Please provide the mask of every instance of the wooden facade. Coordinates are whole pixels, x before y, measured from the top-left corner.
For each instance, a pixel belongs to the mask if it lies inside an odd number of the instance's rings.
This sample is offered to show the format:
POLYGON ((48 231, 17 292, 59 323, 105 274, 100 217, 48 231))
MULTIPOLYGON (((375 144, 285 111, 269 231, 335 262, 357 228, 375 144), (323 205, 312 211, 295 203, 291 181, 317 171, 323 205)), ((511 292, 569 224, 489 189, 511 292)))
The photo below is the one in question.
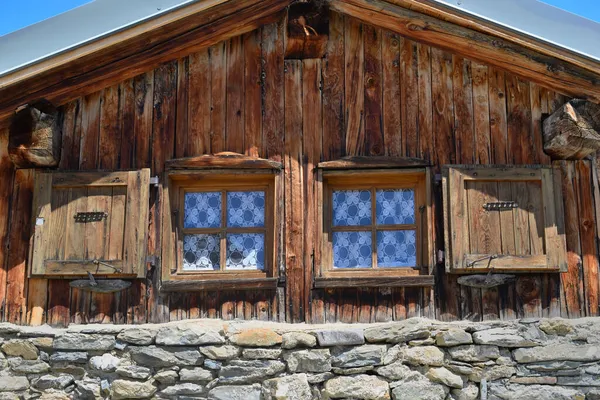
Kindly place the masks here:
MULTIPOLYGON (((135 279, 129 289, 115 294, 94 294, 69 287, 69 279, 27 278, 30 251, 34 170, 15 169, 8 156, 8 129, 0 130, 0 319, 20 324, 117 323, 134 324, 196 318, 250 319, 298 322, 381 322, 421 316, 446 320, 467 319, 482 320, 556 316, 571 317, 599 315, 598 243, 600 192, 596 162, 588 160, 554 162, 561 174, 569 271, 562 273, 519 273, 514 283, 490 289, 476 289, 458 285, 456 275, 446 273, 441 252, 444 248, 442 186, 438 178, 433 186, 434 248, 437 265, 431 267, 436 280, 434 287, 315 288, 313 263, 321 244, 316 242, 319 214, 315 168, 319 163, 347 156, 415 157, 427 161, 437 175, 445 164, 552 164, 551 159, 543 152, 542 119, 569 100, 567 96, 502 69, 466 58, 331 10, 326 56, 318 59, 285 59, 286 18, 171 61, 62 105, 64 112, 60 170, 118 170, 151 168, 151 176, 162 177, 169 159, 231 151, 283 163, 283 182, 281 214, 286 226, 279 262, 286 274, 278 289, 227 290, 162 293, 158 290, 161 266, 148 264, 147 279, 135 279)), ((162 185, 150 187, 148 255, 161 256, 162 185)))

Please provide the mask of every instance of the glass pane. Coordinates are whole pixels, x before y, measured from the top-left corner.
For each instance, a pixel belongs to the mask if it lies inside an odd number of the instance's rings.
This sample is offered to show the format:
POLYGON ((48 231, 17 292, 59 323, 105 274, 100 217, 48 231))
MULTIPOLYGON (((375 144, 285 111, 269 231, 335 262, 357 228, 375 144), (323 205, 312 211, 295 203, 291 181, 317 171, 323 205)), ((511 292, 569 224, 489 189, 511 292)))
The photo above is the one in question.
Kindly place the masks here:
POLYGON ((332 201, 333 207, 333 226, 366 226, 371 225, 371 192, 367 190, 342 190, 340 191, 333 191, 332 201))
POLYGON ((189 192, 185 193, 184 206, 184 228, 217 228, 221 226, 221 192, 189 192))
POLYGON ((333 262, 334 268, 371 268, 372 264, 372 239, 371 232, 333 232, 333 262))
POLYGON ((226 268, 230 270, 250 269, 255 270, 264 270, 265 250, 265 236, 261 233, 244 233, 240 234, 227 234, 227 249, 226 268))
POLYGON ((376 191, 376 219, 378 225, 415 224, 415 214, 414 189, 402 189, 400 190, 386 189, 376 191))
POLYGON ((251 192, 227 192, 227 221, 228 227, 264 227, 265 219, 265 191, 253 191, 251 192))
POLYGON ((377 231, 377 259, 378 267, 384 268, 397 267, 415 267, 417 262, 416 257, 416 231, 412 230, 404 230, 400 231, 377 231))
POLYGON ((220 240, 218 235, 206 234, 192 234, 190 235, 184 235, 183 252, 183 270, 220 270, 220 240))

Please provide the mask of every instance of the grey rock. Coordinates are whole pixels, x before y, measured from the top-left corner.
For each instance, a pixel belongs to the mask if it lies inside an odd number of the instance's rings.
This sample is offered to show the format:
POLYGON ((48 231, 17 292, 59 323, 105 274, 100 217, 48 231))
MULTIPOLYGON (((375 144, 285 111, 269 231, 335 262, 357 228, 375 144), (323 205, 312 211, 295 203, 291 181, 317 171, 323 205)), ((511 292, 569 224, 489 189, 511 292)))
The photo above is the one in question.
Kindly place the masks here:
POLYGON ((455 361, 449 361, 445 366, 451 371, 457 374, 465 375, 469 375, 474 372, 473 371, 473 367, 469 364, 455 361))
POLYGON ((573 370, 579 368, 582 364, 582 362, 568 361, 551 361, 547 362, 543 362, 534 364, 527 364, 527 369, 535 371, 546 372, 550 372, 568 370, 573 370))
POLYGON ((417 365, 440 366, 444 363, 444 353, 438 348, 434 346, 423 346, 421 347, 408 347, 403 349, 402 353, 402 357, 405 362, 412 365, 417 365))
POLYGON ((473 341, 477 344, 490 345, 494 345, 502 347, 516 348, 521 347, 531 347, 540 345, 539 341, 531 339, 526 331, 517 329, 503 328, 494 328, 492 329, 484 330, 473 333, 473 341))
POLYGON ((209 359, 205 359, 203 364, 205 368, 212 370, 217 370, 221 369, 222 365, 222 363, 218 361, 209 359))
POLYGON ((208 400, 262 400, 261 395, 261 385, 249 385, 239 386, 233 385, 231 386, 224 386, 216 387, 212 389, 208 392, 208 400))
POLYGON ((365 343, 364 332, 362 329, 346 329, 342 330, 322 330, 315 332, 319 345, 323 347, 336 346, 360 345, 365 343))
POLYGON ((453 373, 447 369, 443 367, 437 368, 430 368, 426 375, 427 378, 436 383, 440 383, 453 388, 463 388, 463 381, 461 377, 453 373))
POLYGON ((425 339, 412 340, 407 343, 411 346, 419 346, 434 345, 436 341, 435 340, 435 339, 430 337, 425 339))
POLYGON ((62 375, 58 376, 48 375, 43 375, 33 383, 33 387, 39 390, 56 389, 63 389, 70 385, 74 382, 74 377, 71 375, 62 375))
POLYGON ((311 384, 318 384, 330 379, 334 378, 336 376, 332 373, 330 372, 324 372, 326 373, 314 374, 306 374, 308 383, 311 384))
POLYGON ((116 400, 127 399, 144 399, 149 398, 156 393, 157 389, 150 381, 143 382, 123 380, 119 379, 112 382, 111 388, 112 394, 112 399, 116 400))
POLYGON ((317 372, 317 373, 330 371, 332 367, 331 362, 330 349, 320 349, 310 350, 306 350, 297 350, 284 353, 283 359, 287 362, 289 372, 293 373, 300 372, 317 372))
POLYGON ((4 375, 6 376, 0 376, 0 392, 15 392, 25 390, 29 388, 29 382, 26 377, 20 376, 10 376, 4 375))
POLYGON ((39 350, 30 341, 19 339, 12 339, 2 344, 1 349, 4 354, 8 356, 21 357, 26 360, 36 360, 39 354, 39 350))
POLYGON ((88 362, 88 356, 86 352, 56 352, 50 356, 50 363, 57 363, 62 362, 78 364, 84 364, 88 362))
POLYGON ((164 326, 158 330, 155 341, 157 345, 178 346, 202 345, 221 344, 225 342, 225 340, 219 332, 215 330, 193 325, 182 326, 180 325, 164 326))
POLYGON ((11 370, 18 373, 29 374, 39 374, 47 372, 50 370, 50 365, 44 362, 37 360, 23 360, 19 358, 12 358, 8 360, 11 370))
POLYGON ((120 363, 120 359, 116 357, 109 353, 106 353, 101 356, 95 356, 90 359, 90 367, 95 370, 106 372, 112 372, 116 370, 120 363))
POLYGON ((77 379, 82 379, 86 373, 85 369, 81 367, 72 365, 58 365, 60 366, 55 366, 51 368, 51 372, 54 374, 67 374, 72 375, 77 379))
POLYGON ((203 365, 204 358, 203 358, 198 350, 185 348, 165 348, 166 351, 170 351, 177 359, 177 365, 184 366, 198 366, 203 365))
POLYGON ((352 375, 363 374, 366 372, 374 370, 374 366, 362 366, 364 367, 343 368, 339 368, 335 367, 331 370, 337 375, 352 375))
POLYGON ((600 360, 600 346, 594 345, 556 344, 550 346, 530 348, 517 349, 513 351, 513 356, 516 361, 520 363, 532 363, 544 361, 596 361, 600 360))
POLYGON ((178 373, 175 371, 169 370, 165 370, 157 373, 153 376, 154 379, 160 383, 165 385, 169 385, 175 383, 179 377, 178 373))
POLYGON ((586 397, 582 392, 575 389, 565 388, 553 385, 524 385, 510 384, 494 383, 489 386, 489 393, 492 395, 504 400, 521 400, 525 399, 530 400, 576 400, 583 399, 586 397))
POLYGON ((282 353, 282 349, 272 348, 267 349, 261 348, 247 348, 242 351, 242 357, 248 359, 278 359, 282 353))
POLYGON ((311 389, 305 374, 296 374, 293 375, 267 380, 263 383, 263 392, 264 400, 312 400, 312 394, 311 389))
POLYGON ((414 319, 410 319, 401 322, 368 328, 364 332, 365 337, 368 342, 402 343, 416 340, 427 339, 430 335, 430 330, 418 320, 414 319))
POLYGON ((293 349, 297 347, 306 347, 311 348, 316 346, 317 341, 315 336, 311 334, 303 332, 287 332, 282 335, 282 347, 285 349, 293 349))
POLYGON ((600 375, 600 365, 596 364, 594 364, 585 368, 585 372, 592 375, 600 375))
POLYGON ((477 400, 479 396, 479 390, 478 386, 472 383, 468 383, 464 388, 451 390, 451 396, 452 400, 477 400))
POLYGON ((96 399, 101 398, 100 389, 100 380, 86 379, 84 380, 74 382, 76 386, 75 391, 75 399, 89 400, 88 399, 92 400, 96 399))
POLYGON ((210 382, 213 378, 212 374, 210 371, 197 367, 195 368, 183 368, 179 371, 180 381, 203 382, 210 382))
POLYGON ((348 398, 366 400, 381 400, 390 399, 389 388, 389 383, 379 377, 368 375, 357 375, 349 377, 336 377, 325 382, 322 393, 325 399, 329 399, 348 398))
POLYGON ((238 360, 232 360, 229 365, 222 367, 219 372, 219 382, 226 384, 244 384, 249 383, 262 382, 266 377, 278 374, 285 370, 285 364, 279 361, 273 360, 247 360, 242 361, 238 360))
POLYGON ((95 351, 110 351, 115 347, 116 341, 113 336, 98 334, 68 333, 59 336, 54 339, 53 346, 55 350, 72 350, 95 351))
POLYGON ((145 328, 133 328, 131 329, 127 329, 118 334, 117 339, 124 342, 136 345, 149 345, 153 343, 156 336, 156 331, 145 328))
POLYGON ((460 346, 452 347, 447 350, 452 358, 452 359, 461 361, 470 362, 478 362, 496 359, 500 357, 500 353, 498 347, 494 346, 490 346, 484 345, 480 346, 474 345, 462 345, 460 346))
POLYGON ((486 368, 475 367, 469 378, 472 382, 481 382, 483 378, 491 382, 499 379, 508 378, 512 377, 517 372, 515 367, 509 366, 502 366, 494 365, 496 366, 484 367, 486 368))
POLYGON ((265 328, 254 328, 252 329, 246 329, 234 334, 230 337, 230 341, 238 346, 251 347, 268 347, 278 345, 282 343, 282 336, 271 329, 265 328))
POLYGON ((206 357, 215 360, 227 360, 235 358, 239 356, 240 352, 240 348, 232 345, 225 345, 221 346, 208 346, 200 347, 200 352, 206 357))
POLYGON ((390 380, 400 380, 404 379, 408 376, 413 372, 410 368, 400 362, 396 362, 391 364, 380 367, 376 369, 377 374, 381 376, 390 380))
POLYGON ((434 383, 424 378, 405 381, 402 381, 399 385, 394 387, 392 391, 392 400, 413 400, 417 399, 422 400, 444 400, 446 397, 449 389, 442 385, 434 383))
POLYGON ((162 390, 160 393, 167 396, 190 395, 200 396, 206 393, 205 387, 197 384, 191 383, 183 383, 171 386, 170 386, 162 390))
POLYGON ((133 360, 138 364, 151 367, 167 367, 175 365, 178 363, 178 358, 174 354, 156 346, 150 346, 146 347, 133 347, 130 351, 133 360))
POLYGON ((447 347, 473 343, 472 335, 461 329, 452 328, 446 331, 439 332, 436 336, 436 343, 438 346, 447 347))
POLYGON ((554 319, 550 319, 542 321, 539 326, 539 329, 546 333, 550 335, 565 336, 574 331, 572 324, 567 320, 559 318, 554 319))
POLYGON ((387 349, 386 345, 379 345, 370 344, 362 346, 349 348, 336 348, 332 350, 332 366, 347 368, 354 367, 358 367, 370 365, 376 366, 377 365, 381 365, 387 349))
POLYGON ((121 366, 116 369, 116 373, 120 376, 128 378, 136 379, 140 379, 144 380, 150 377, 151 373, 151 369, 145 367, 133 365, 129 365, 125 366, 121 366))
POLYGON ((558 377, 558 385, 563 386, 577 386, 582 387, 587 386, 600 387, 600 377, 598 376, 582 375, 584 376, 575 376, 577 377, 569 376, 562 376, 558 377))

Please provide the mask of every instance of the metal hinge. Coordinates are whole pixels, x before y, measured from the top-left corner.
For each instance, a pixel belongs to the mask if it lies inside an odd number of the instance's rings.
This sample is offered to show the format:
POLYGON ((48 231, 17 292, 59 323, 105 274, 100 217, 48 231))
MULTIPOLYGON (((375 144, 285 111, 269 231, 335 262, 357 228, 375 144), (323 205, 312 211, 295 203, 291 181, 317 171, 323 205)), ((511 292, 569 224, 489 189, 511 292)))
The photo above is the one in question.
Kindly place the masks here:
POLYGON ((146 257, 146 263, 151 265, 152 267, 156 267, 158 264, 159 260, 158 256, 154 255, 151 255, 146 257))
POLYGON ((150 177, 149 184, 151 185, 155 185, 153 186, 158 187, 160 182, 158 176, 153 176, 155 177, 150 177))

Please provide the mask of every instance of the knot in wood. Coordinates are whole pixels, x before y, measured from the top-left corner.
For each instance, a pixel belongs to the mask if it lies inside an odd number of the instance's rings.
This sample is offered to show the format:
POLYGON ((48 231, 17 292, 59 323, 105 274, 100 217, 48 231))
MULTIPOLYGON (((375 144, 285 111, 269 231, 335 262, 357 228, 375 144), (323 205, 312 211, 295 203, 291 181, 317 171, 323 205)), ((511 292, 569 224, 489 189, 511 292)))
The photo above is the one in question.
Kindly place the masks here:
POLYGON ((427 23, 423 21, 416 20, 410 22, 406 25, 407 29, 411 31, 421 31, 427 28, 427 23))

